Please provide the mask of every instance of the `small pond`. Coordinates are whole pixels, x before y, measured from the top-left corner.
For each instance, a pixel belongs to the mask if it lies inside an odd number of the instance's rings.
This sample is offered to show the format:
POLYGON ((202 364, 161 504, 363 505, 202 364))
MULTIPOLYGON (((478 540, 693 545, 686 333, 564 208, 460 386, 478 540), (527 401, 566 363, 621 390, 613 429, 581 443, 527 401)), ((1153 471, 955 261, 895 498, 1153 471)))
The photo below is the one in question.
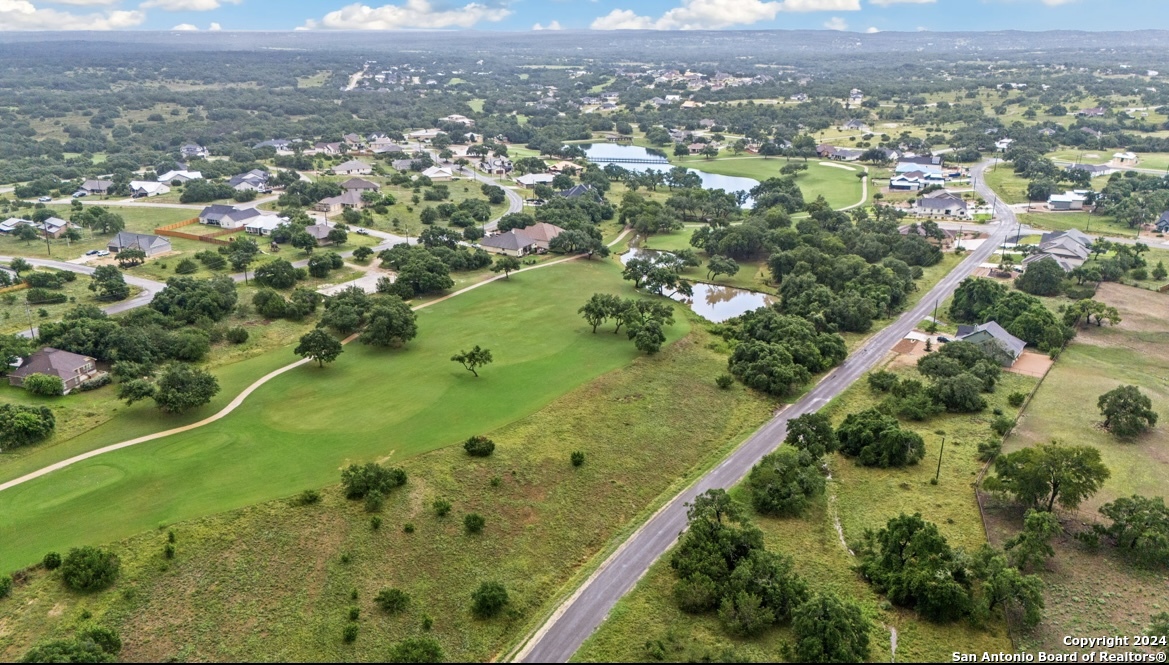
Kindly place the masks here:
MULTIPOLYGON (((652 153, 644 147, 604 143, 581 145, 588 159, 599 164, 614 163, 630 171, 642 172, 647 170, 668 171, 674 167, 662 156, 652 153), (661 160, 656 163, 623 162, 619 160, 661 160)), ((730 193, 741 191, 747 192, 760 184, 756 179, 707 173, 697 168, 687 168, 688 171, 695 173, 702 179, 702 188, 707 189, 721 189, 730 193)), ((750 207, 750 201, 744 207, 750 207)))
MULTIPOLYGON (((710 321, 720 323, 762 307, 771 305, 777 300, 774 296, 739 288, 701 282, 692 283, 693 297, 691 298, 676 293, 672 298, 686 304, 697 314, 710 321)), ((623 264, 634 258, 650 259, 665 253, 657 250, 639 249, 632 249, 619 257, 623 264)))

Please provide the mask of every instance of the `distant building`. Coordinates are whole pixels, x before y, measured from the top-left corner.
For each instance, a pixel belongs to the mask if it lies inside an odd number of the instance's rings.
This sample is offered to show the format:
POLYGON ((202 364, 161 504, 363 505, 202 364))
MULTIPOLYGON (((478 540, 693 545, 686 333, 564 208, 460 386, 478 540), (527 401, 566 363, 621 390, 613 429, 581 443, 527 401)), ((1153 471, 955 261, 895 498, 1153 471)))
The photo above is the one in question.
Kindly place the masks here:
POLYGON ((1048 202, 1049 208, 1054 211, 1073 211, 1082 210, 1087 197, 1072 191, 1067 191, 1062 194, 1054 194, 1049 197, 1048 202))
POLYGON ((168 185, 161 182, 149 181, 130 181, 129 186, 132 198, 141 198, 157 196, 169 193, 170 189, 168 185))
POLYGON ((104 195, 108 193, 109 189, 113 187, 113 182, 108 180, 87 179, 83 182, 80 189, 88 194, 95 195, 104 195))
POLYGON ((181 146, 180 150, 180 154, 183 159, 187 159, 206 158, 210 156, 209 150, 206 148, 197 144, 189 144, 181 146))
POLYGON ((339 175, 368 175, 372 174, 372 166, 360 160, 350 160, 334 167, 330 170, 339 175))
POLYGON ((184 184, 192 180, 202 179, 202 175, 200 171, 177 170, 171 170, 159 176, 157 181, 161 183, 171 184, 177 180, 180 184, 184 184))

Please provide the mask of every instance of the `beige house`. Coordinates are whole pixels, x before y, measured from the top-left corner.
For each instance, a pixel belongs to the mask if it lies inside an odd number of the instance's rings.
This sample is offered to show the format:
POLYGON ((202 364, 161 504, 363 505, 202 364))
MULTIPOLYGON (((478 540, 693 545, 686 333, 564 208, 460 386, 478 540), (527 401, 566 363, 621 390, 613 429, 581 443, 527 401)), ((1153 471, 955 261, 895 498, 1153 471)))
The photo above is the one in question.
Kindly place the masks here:
POLYGON ((549 249, 551 240, 561 234, 564 230, 557 226, 545 223, 539 223, 522 229, 515 229, 485 238, 479 242, 485 250, 517 257, 544 252, 549 249))
POLYGON ((49 347, 45 347, 26 358, 19 368, 9 373, 10 385, 20 387, 28 376, 35 374, 41 374, 59 377, 63 381, 66 394, 83 382, 99 375, 94 358, 49 347))

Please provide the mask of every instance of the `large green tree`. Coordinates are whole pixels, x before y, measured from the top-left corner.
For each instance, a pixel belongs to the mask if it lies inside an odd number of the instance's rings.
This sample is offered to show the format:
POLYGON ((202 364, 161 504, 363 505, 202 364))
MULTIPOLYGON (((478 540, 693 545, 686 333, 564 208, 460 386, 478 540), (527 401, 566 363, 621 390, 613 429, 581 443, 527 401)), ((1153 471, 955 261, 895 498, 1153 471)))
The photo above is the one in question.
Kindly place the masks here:
POLYGON ((1051 511, 1057 503, 1065 509, 1072 510, 1094 494, 1111 474, 1102 461, 1099 450, 1090 446, 1068 446, 1053 442, 1023 449, 997 458, 995 464, 996 476, 987 479, 986 489, 1010 493, 1023 504, 1051 511))
POLYGON ((343 346, 337 339, 322 328, 315 328, 301 337, 294 353, 304 358, 309 358, 318 362, 320 368, 327 362, 331 363, 339 357, 343 350, 343 346))
POLYGON ((1100 396, 1098 400, 1098 407, 1105 419, 1104 427, 1117 437, 1127 438, 1136 436, 1145 432, 1156 425, 1159 415, 1153 410, 1151 399, 1140 392, 1138 386, 1126 385, 1112 390, 1100 396))
POLYGON ((801 514, 813 498, 823 494, 825 487, 825 479, 817 464, 817 460, 807 451, 788 446, 784 446, 765 456, 750 471, 747 482, 755 509, 762 513, 783 516, 795 516, 801 514))
POLYGON ((402 299, 396 296, 383 296, 374 300, 366 316, 367 321, 365 329, 359 339, 364 344, 398 347, 403 345, 417 335, 416 315, 402 299))
POLYGON ((167 365, 159 375, 153 397, 159 409, 168 413, 176 414, 207 404, 220 390, 216 377, 211 373, 184 363, 173 362, 167 365))
POLYGON ((106 265, 97 267, 92 275, 89 290, 93 291, 97 300, 112 301, 122 301, 130 295, 130 288, 126 283, 121 271, 116 266, 106 265))
POLYGON ((855 663, 866 662, 869 658, 869 635, 874 627, 872 621, 866 617, 860 606, 851 601, 843 600, 831 591, 824 591, 814 595, 794 610, 792 618, 792 629, 795 635, 795 656, 799 661, 814 663, 855 663))

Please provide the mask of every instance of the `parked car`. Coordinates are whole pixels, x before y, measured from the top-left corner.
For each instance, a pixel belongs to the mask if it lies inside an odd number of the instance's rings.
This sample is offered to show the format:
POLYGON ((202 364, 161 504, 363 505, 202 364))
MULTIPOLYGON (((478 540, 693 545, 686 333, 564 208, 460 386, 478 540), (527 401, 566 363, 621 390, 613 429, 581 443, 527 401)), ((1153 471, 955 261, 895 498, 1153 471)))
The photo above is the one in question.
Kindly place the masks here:
POLYGON ((73 199, 74 198, 79 198, 87 196, 87 192, 83 190, 78 190, 72 194, 73 199))
POLYGON ((365 229, 361 228, 356 230, 355 233, 361 235, 369 235, 369 231, 365 229))
POLYGON ((98 255, 101 250, 100 250, 95 249, 85 252, 85 256, 93 256, 98 255))
POLYGON ((98 250, 97 252, 97 256, 102 257, 108 256, 111 253, 107 250, 98 250))
POLYGON ((943 336, 939 336, 937 339, 939 343, 944 344, 948 343, 952 341, 950 338, 943 336))
POLYGON ((52 197, 48 196, 43 196, 38 198, 38 202, 46 203, 52 201, 52 197))

